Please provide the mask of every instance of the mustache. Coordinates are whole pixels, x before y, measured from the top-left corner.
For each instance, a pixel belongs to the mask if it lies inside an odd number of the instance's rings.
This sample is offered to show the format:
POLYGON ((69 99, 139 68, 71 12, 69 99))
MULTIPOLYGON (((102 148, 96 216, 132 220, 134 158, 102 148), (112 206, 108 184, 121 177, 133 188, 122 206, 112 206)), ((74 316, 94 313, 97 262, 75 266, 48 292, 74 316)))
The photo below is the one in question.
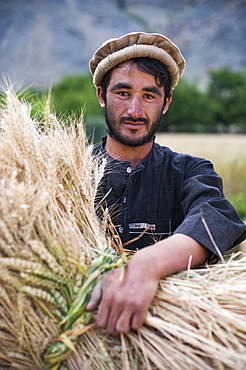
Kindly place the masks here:
POLYGON ((124 117, 124 116, 120 118, 119 122, 122 123, 125 121, 134 123, 141 122, 145 124, 148 124, 149 121, 146 118, 142 117, 136 118, 128 117, 124 117))

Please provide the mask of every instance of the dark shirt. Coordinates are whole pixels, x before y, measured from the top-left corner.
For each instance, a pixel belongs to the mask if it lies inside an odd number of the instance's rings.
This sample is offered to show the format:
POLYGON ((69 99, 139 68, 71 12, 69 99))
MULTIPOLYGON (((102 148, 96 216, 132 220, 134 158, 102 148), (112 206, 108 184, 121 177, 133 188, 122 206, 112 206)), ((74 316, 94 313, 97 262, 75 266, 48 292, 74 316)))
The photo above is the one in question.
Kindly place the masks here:
POLYGON ((95 148, 95 152, 107 156, 107 164, 104 175, 99 186, 95 202, 104 208, 108 207, 113 223, 117 229, 123 244, 127 243, 126 248, 135 250, 150 245, 175 233, 181 233, 191 237, 213 252, 218 257, 217 247, 222 254, 231 247, 240 243, 246 236, 246 226, 240 219, 233 207, 224 196, 222 188, 222 181, 218 174, 214 171, 212 163, 207 160, 184 154, 175 153, 168 148, 155 143, 150 152, 144 160, 132 171, 130 162, 118 161, 108 156, 102 144, 95 148), (137 241, 126 243, 137 237, 144 233, 137 241))

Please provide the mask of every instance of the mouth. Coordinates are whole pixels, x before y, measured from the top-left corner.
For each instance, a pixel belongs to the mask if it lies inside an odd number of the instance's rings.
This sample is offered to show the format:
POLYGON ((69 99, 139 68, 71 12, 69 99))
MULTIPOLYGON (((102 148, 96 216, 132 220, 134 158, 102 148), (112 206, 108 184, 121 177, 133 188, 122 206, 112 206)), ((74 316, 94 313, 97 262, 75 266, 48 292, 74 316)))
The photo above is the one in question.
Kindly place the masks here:
POLYGON ((127 121, 122 122, 124 125, 130 129, 135 129, 135 130, 144 126, 145 124, 145 123, 137 121, 138 122, 127 121))
POLYGON ((135 120, 128 117, 122 117, 120 121, 121 125, 122 124, 129 129, 131 129, 136 130, 141 128, 147 124, 149 124, 148 123, 147 119, 143 118, 143 117, 136 119, 135 120))

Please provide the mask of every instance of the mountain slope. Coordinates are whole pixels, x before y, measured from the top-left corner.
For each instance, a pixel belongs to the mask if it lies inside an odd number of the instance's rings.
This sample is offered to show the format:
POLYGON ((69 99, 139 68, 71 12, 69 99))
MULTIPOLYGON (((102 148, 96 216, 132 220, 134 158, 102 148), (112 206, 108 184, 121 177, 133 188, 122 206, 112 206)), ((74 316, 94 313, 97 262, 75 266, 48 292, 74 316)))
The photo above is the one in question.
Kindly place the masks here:
POLYGON ((0 74, 7 73, 12 81, 18 85, 25 86, 29 84, 41 87, 57 82, 64 75, 88 72, 88 63, 93 53, 100 44, 108 38, 121 36, 125 33, 139 30, 162 33, 169 37, 179 46, 187 61, 187 66, 184 76, 189 79, 199 77, 205 81, 208 69, 229 66, 235 70, 239 70, 246 67, 246 24, 245 20, 246 10, 246 1, 242 0, 191 0, 177 1, 155 0, 151 2, 144 0, 89 0, 10 0, 6 1, 0 0, 0 74))

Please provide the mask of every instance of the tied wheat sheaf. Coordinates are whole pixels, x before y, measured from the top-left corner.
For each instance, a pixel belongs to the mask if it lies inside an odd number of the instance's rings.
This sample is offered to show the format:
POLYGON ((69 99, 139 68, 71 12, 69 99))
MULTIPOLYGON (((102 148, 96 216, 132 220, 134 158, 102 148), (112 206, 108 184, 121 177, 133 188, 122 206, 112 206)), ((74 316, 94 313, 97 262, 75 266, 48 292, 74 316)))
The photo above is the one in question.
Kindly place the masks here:
POLYGON ((116 267, 121 266, 123 274, 129 257, 123 250, 114 233, 106 216, 104 221, 99 222, 94 211, 94 200, 96 189, 104 170, 104 160, 93 156, 91 145, 87 142, 82 122, 61 123, 50 111, 48 102, 44 110, 44 121, 41 125, 30 118, 30 108, 28 104, 21 102, 10 87, 5 93, 5 102, 1 108, 0 157, 0 369, 120 369, 246 369, 246 256, 241 253, 234 254, 226 261, 199 269, 185 271, 161 280, 154 300, 147 314, 143 327, 137 331, 118 336, 112 336, 96 325, 94 314, 85 310, 90 293, 99 277, 116 267))

